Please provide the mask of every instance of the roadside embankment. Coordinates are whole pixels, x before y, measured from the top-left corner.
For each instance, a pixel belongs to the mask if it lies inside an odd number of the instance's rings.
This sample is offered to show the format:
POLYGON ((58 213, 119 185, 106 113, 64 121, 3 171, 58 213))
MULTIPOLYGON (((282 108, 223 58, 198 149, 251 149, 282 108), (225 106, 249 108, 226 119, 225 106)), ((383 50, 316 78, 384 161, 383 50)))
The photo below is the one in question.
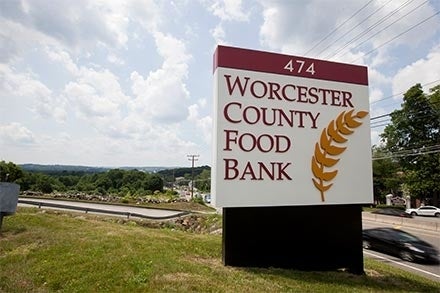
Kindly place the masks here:
POLYGON ((431 231, 440 231, 440 221, 436 218, 420 218, 422 217, 408 218, 391 216, 376 214, 369 212, 362 212, 362 219, 366 220, 389 224, 402 226, 403 227, 426 230, 431 231))

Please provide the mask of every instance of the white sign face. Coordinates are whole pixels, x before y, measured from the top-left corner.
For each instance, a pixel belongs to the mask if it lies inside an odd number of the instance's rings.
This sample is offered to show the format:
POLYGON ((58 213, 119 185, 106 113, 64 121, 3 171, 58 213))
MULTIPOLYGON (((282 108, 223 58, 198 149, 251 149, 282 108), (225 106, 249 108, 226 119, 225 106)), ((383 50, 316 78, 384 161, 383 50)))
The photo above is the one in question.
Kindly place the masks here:
POLYGON ((277 206, 308 205, 358 204, 373 203, 371 150, 367 68, 363 67, 306 58, 219 46, 214 57, 214 106, 213 161, 211 191, 213 204, 217 207, 277 206))

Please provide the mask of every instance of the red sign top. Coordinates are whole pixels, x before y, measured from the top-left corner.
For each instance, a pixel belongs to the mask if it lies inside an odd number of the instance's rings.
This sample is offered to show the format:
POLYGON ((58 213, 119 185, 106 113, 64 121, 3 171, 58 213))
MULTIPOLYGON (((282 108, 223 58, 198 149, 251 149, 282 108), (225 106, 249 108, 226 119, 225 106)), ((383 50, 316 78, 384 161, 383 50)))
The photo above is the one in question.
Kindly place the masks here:
POLYGON ((220 67, 270 73, 303 77, 308 78, 332 81, 350 83, 364 85, 368 85, 367 67, 355 65, 320 60, 302 57, 238 48, 222 46, 218 46, 214 55, 213 71, 220 67))

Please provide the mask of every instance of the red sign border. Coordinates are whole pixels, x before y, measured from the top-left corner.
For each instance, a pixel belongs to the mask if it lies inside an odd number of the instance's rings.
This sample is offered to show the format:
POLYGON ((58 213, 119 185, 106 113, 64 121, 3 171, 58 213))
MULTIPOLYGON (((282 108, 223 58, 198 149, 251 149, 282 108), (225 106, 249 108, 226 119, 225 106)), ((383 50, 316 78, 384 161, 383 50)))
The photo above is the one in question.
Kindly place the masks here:
POLYGON ((363 85, 368 85, 368 70, 366 66, 355 65, 321 60, 289 55, 260 51, 219 45, 214 53, 213 68, 213 73, 219 67, 277 74, 332 81, 349 83, 363 85), (305 69, 298 72, 298 70, 286 70, 285 67, 292 60, 292 65, 300 65, 303 61, 306 68, 313 63, 314 74, 313 75, 305 69))

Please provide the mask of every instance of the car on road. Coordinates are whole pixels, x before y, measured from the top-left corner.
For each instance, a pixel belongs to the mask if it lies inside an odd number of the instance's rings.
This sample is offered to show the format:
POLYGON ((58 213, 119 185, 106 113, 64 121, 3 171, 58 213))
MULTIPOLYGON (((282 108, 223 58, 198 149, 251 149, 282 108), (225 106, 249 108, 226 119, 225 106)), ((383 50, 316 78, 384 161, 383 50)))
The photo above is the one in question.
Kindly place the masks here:
POLYGON ((431 216, 440 217, 440 208, 438 208, 434 206, 421 206, 421 207, 413 209, 407 209, 405 212, 408 214, 415 216, 431 216))
POLYGON ((422 240, 416 236, 402 230, 393 228, 372 228, 363 230, 363 248, 375 250, 388 254, 400 257, 401 259, 412 262, 421 261, 439 263, 439 251, 432 245, 422 240))
POLYGON ((394 208, 381 208, 372 212, 372 213, 377 214, 401 217, 412 218, 412 215, 408 213, 405 212, 405 210, 394 208))

